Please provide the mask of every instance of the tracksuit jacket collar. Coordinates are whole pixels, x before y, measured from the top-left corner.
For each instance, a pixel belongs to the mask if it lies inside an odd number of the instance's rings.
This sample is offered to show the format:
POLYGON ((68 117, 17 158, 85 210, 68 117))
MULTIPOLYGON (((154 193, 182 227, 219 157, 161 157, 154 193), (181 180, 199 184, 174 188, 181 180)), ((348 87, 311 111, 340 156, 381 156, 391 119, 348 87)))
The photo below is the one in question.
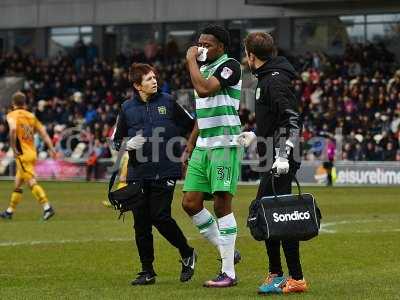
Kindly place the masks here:
POLYGON ((149 97, 147 101, 143 101, 140 96, 139 93, 135 92, 134 91, 133 100, 138 102, 139 103, 143 105, 145 105, 145 104, 150 102, 159 96, 161 92, 162 91, 158 89, 156 93, 149 97))
POLYGON ((264 64, 254 71, 255 77, 259 78, 263 77, 270 73, 275 72, 283 72, 287 74, 291 79, 293 79, 297 77, 297 73, 293 67, 285 57, 281 56, 276 56, 278 57, 273 57, 268 59, 264 64))

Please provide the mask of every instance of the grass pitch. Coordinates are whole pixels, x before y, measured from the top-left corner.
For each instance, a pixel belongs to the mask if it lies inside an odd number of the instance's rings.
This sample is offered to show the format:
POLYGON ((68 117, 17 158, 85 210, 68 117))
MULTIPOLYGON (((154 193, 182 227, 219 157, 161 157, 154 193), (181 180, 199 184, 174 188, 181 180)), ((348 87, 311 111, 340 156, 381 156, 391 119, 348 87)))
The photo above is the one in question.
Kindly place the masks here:
MULTIPOLYGON (((157 281, 153 286, 133 287, 128 284, 140 269, 136 248, 133 241, 132 216, 127 216, 124 222, 117 220, 117 213, 101 204, 106 197, 106 183, 71 183, 47 182, 43 184, 56 211, 55 217, 46 223, 41 221, 42 210, 25 188, 24 201, 19 205, 13 221, 0 221, 0 299, 203 299, 253 299, 263 297, 256 294, 256 290, 266 273, 267 259, 263 244, 252 239, 245 225, 249 201, 255 197, 256 188, 248 186, 239 187, 239 193, 235 200, 235 212, 239 228, 237 247, 241 251, 243 258, 237 269, 239 283, 237 287, 226 289, 204 289, 201 284, 215 275, 219 267, 216 250, 202 238, 180 207, 181 191, 180 186, 176 190, 173 214, 199 255, 195 276, 191 282, 179 283, 180 264, 178 252, 163 239, 154 228, 157 281)), ((399 290, 400 264, 399 260, 400 238, 400 187, 365 188, 303 188, 315 195, 323 215, 323 228, 320 236, 310 241, 302 243, 301 251, 304 274, 311 287, 307 294, 274 297, 289 297, 293 299, 400 299, 399 290)), ((10 182, 0 182, 0 208, 4 209, 8 204, 9 195, 14 185, 10 182)))

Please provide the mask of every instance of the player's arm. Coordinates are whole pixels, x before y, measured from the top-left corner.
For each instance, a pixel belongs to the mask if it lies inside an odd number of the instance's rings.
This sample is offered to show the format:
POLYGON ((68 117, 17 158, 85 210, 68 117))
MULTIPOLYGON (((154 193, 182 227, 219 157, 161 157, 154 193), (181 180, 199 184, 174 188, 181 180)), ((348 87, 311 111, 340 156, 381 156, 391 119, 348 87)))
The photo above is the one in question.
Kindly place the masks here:
POLYGON ((177 125, 181 130, 181 131, 185 136, 193 130, 195 122, 195 119, 187 110, 174 100, 173 116, 173 120, 176 126, 177 125))
POLYGON ((190 155, 193 150, 196 144, 197 138, 199 134, 198 124, 196 120, 192 131, 189 137, 187 144, 187 149, 188 147, 190 151, 190 155))
POLYGON ((175 101, 174 106, 173 119, 176 125, 184 130, 186 137, 189 133, 189 136, 183 156, 186 157, 185 161, 190 157, 193 150, 195 146, 199 133, 198 124, 196 118, 191 115, 188 111, 175 101))
POLYGON ((44 126, 38 121, 37 122, 36 130, 42 139, 45 143, 47 147, 51 157, 54 158, 56 157, 56 152, 54 148, 53 144, 44 126))
POLYGON ((192 131, 187 142, 186 147, 182 155, 181 160, 183 164, 187 164, 188 161, 195 147, 198 135, 199 135, 199 131, 197 121, 196 122, 195 120, 193 129, 192 131))
POLYGON ((193 86, 200 98, 201 97, 207 97, 211 95, 221 89, 220 83, 213 75, 210 79, 206 79, 202 76, 197 62, 198 48, 197 46, 193 46, 188 49, 187 54, 187 62, 190 75, 193 86))
POLYGON ((17 138, 16 131, 17 127, 15 119, 9 116, 7 116, 7 120, 9 128, 10 142, 11 147, 16 157, 17 156, 21 154, 18 150, 17 147, 17 138))

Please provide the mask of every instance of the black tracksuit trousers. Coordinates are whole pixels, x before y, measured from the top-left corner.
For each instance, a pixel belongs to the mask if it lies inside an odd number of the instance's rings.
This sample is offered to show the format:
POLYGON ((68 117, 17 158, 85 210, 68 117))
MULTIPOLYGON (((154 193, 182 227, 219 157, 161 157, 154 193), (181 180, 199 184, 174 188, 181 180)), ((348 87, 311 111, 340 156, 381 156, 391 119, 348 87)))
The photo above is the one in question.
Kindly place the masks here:
POLYGON ((143 205, 133 210, 135 238, 143 271, 153 271, 154 251, 153 243, 152 226, 154 225, 163 237, 171 244, 178 249, 182 258, 188 257, 192 255, 193 248, 189 246, 185 237, 175 220, 171 216, 171 207, 175 185, 175 180, 154 180, 143 182, 144 196, 143 205))
MULTIPOLYGON (((279 240, 267 239, 265 243, 269 260, 269 272, 276 274, 280 276, 283 274, 280 253, 280 245, 282 244, 283 251, 286 259, 289 274, 293 279, 298 280, 303 278, 302 269, 300 261, 299 248, 299 241, 295 240, 279 240)), ((276 194, 280 195, 285 194, 290 194, 292 189, 291 185, 292 181, 293 172, 288 174, 282 175, 274 178, 276 194)), ((256 198, 273 195, 272 184, 272 177, 273 175, 268 172, 263 174, 261 180, 256 198)))

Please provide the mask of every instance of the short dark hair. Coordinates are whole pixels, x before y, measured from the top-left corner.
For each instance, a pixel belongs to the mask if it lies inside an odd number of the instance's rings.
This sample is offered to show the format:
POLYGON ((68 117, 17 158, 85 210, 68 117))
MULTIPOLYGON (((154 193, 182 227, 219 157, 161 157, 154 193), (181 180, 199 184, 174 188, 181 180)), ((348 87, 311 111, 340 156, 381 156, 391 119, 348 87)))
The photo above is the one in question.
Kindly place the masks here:
POLYGON ((13 105, 18 106, 16 107, 21 107, 25 105, 26 103, 26 98, 25 94, 20 91, 19 91, 15 93, 14 93, 12 97, 12 101, 13 105))
POLYGON ((134 63, 130 66, 129 71, 129 79, 133 84, 137 84, 140 85, 144 76, 150 72, 153 71, 155 74, 156 72, 156 71, 151 65, 142 63, 134 63))
POLYGON ((224 44, 224 48, 227 49, 230 47, 230 35, 228 31, 223 27, 219 25, 213 24, 209 24, 201 30, 202 35, 203 34, 209 34, 214 36, 217 40, 223 44, 224 44))
POLYGON ((252 32, 245 38, 244 42, 247 53, 252 53, 259 59, 265 61, 274 56, 276 52, 273 38, 270 34, 262 32, 252 32))

